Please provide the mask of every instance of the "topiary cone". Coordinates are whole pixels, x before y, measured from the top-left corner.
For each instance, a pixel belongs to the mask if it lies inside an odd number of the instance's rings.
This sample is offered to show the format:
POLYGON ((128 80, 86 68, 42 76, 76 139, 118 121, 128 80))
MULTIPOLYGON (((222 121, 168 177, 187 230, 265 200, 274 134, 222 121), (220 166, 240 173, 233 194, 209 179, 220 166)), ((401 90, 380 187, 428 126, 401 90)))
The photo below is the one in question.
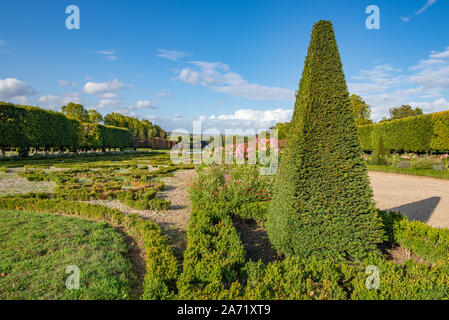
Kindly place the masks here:
POLYGON ((376 244, 382 242, 383 236, 381 220, 375 212, 375 207, 365 164, 360 155, 361 149, 342 66, 331 21, 320 21, 314 26, 296 101, 287 144, 282 157, 274 188, 273 199, 268 213, 266 226, 270 240, 278 252, 289 256, 293 256, 342 259, 347 258, 357 259, 362 258, 371 250, 376 250, 376 244))

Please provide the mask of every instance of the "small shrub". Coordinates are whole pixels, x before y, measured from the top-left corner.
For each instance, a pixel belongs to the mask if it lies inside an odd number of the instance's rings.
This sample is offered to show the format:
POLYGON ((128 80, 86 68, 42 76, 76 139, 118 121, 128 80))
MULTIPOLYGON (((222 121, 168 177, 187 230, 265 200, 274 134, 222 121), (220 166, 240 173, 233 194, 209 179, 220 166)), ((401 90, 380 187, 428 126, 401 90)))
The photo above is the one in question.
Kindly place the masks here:
POLYGON ((373 156, 373 164, 376 165, 384 165, 387 163, 386 158, 388 155, 387 151, 385 149, 383 142, 382 136, 379 136, 373 156))

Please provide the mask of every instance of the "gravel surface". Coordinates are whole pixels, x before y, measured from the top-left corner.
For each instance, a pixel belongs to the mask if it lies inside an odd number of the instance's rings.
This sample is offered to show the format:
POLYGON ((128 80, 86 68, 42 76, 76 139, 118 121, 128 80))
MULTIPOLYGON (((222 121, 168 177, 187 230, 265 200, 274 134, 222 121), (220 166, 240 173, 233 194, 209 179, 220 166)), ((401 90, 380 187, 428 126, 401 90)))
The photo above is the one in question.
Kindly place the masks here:
POLYGON ((369 174, 375 197, 378 209, 396 211, 406 215, 411 220, 416 220, 427 223, 432 226, 449 228, 449 180, 423 177, 401 174, 378 172, 369 171, 369 174))
POLYGON ((54 182, 47 182, 49 181, 41 182, 32 182, 28 181, 24 178, 17 175, 17 171, 13 171, 9 173, 0 173, 0 197, 9 194, 24 194, 30 192, 52 192, 56 185, 54 182))
POLYGON ((190 202, 188 198, 188 190, 195 174, 195 170, 181 170, 174 172, 174 177, 169 177, 161 179, 165 184, 165 190, 157 195, 171 201, 171 205, 169 210, 160 211, 148 210, 136 210, 129 207, 116 200, 101 200, 89 201, 89 203, 98 204, 118 209, 126 214, 136 213, 143 217, 149 218, 160 226, 166 232, 169 237, 174 250, 179 259, 182 259, 182 253, 185 249, 187 240, 186 231, 189 223, 190 211, 190 202))

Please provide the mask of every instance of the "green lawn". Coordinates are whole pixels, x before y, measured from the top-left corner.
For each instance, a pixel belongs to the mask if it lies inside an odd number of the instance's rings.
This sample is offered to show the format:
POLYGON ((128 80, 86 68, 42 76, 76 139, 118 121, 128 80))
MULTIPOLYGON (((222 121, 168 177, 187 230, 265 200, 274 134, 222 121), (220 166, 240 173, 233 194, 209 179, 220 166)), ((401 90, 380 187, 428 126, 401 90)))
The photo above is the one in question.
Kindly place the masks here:
POLYGON ((129 247, 125 241, 124 237, 108 224, 94 222, 82 219, 55 215, 24 212, 0 211, 0 299, 128 299, 137 298, 136 288, 138 284, 129 257, 129 247), (66 269, 70 264, 78 267, 80 271, 80 286, 78 290, 66 288, 66 279, 71 275, 66 273, 66 269))
POLYGON ((422 169, 404 168, 400 168, 388 166, 380 165, 373 165, 367 164, 368 170, 374 171, 389 172, 406 174, 431 177, 445 179, 449 179, 449 171, 441 171, 430 169, 422 169))

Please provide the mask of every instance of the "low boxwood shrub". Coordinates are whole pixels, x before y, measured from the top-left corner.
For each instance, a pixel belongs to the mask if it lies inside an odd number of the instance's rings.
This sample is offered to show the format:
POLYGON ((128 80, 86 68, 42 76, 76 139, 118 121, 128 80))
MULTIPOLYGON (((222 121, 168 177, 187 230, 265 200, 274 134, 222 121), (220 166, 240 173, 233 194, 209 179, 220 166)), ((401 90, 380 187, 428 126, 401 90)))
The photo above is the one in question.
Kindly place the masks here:
POLYGON ((184 253, 183 271, 178 280, 178 299, 235 299, 241 295, 241 285, 238 281, 242 275, 241 271, 245 261, 245 251, 243 245, 230 217, 222 208, 210 206, 206 203, 197 201, 192 203, 192 210, 187 235, 187 248, 184 253))
POLYGON ((241 205, 233 211, 234 214, 244 220, 255 220, 258 224, 263 225, 266 220, 266 216, 269 206, 269 201, 259 201, 257 202, 253 202, 245 203, 241 205))

